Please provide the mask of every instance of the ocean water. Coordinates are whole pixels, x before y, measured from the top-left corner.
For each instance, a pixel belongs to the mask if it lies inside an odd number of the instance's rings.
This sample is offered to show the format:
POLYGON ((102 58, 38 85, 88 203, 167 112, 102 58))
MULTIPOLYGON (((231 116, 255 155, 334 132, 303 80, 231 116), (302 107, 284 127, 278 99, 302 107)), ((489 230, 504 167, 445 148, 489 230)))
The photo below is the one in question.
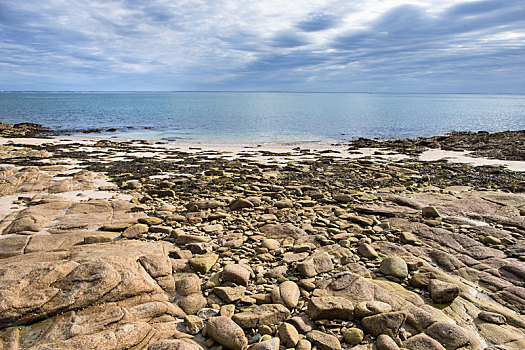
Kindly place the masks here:
POLYGON ((525 129, 525 95, 451 94, 380 94, 358 93, 288 93, 208 92, 64 93, 25 93, 5 92, 0 95, 0 121, 10 123, 28 122, 39 123, 54 129, 69 130, 117 128, 116 132, 102 134, 106 135, 139 139, 178 140, 199 143, 239 144, 244 143, 281 143, 342 142, 359 137, 376 138, 405 138, 440 135, 452 131, 496 131, 525 129))

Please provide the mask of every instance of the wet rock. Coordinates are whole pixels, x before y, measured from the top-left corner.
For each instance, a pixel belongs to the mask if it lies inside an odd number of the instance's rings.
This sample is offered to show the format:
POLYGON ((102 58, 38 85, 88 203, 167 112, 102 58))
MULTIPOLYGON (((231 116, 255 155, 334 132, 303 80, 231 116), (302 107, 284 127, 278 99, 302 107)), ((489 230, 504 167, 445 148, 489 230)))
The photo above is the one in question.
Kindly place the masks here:
POLYGON ((243 328, 256 328, 260 326, 267 325, 272 325, 276 324, 285 320, 290 316, 290 312, 284 305, 278 304, 263 304, 265 305, 260 305, 251 310, 235 314, 232 319, 243 328))
POLYGON ((388 257, 381 261, 380 269, 383 274, 401 279, 405 279, 408 275, 408 267, 406 263, 402 258, 398 257, 388 257))
POLYGON ((353 318, 353 307, 352 302, 345 298, 340 297, 326 296, 321 297, 312 297, 308 304, 308 313, 313 320, 323 319, 334 320, 332 319, 348 320, 353 318))
POLYGON ((403 325, 407 318, 407 314, 404 312, 390 312, 366 317, 361 320, 362 325, 365 330, 375 336, 383 334, 396 338, 398 334, 400 329, 403 325))
POLYGON ((441 281, 437 279, 432 279, 428 285, 428 289, 431 297, 434 302, 440 304, 449 303, 453 301, 459 294, 459 288, 457 285, 441 281))
POLYGON ((341 345, 339 341, 335 336, 321 332, 316 330, 312 330, 306 336, 309 341, 320 350, 341 350, 341 345))
POLYGON ((221 316, 208 319, 206 326, 206 330, 210 337, 227 348, 233 350, 243 350, 247 346, 248 342, 241 327, 240 327, 228 317, 221 316))

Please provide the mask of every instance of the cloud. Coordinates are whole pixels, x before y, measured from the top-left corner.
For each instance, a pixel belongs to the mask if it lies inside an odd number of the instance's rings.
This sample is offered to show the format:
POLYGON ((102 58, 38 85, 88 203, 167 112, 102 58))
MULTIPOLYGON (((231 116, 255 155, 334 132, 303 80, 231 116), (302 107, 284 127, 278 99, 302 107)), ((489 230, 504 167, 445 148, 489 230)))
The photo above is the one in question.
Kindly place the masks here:
POLYGON ((0 79, 3 89, 145 89, 178 90, 188 89, 313 90, 347 91, 352 90, 395 91, 421 89, 428 91, 455 91, 466 88, 470 91, 512 91, 525 92, 525 54, 525 2, 517 0, 458 1, 402 0, 368 0, 351 4, 342 0, 297 1, 293 2, 233 0, 207 1, 182 0, 122 1, 12 0, 0 3, 0 79))
POLYGON ((308 16, 308 18, 298 23, 297 26, 298 29, 307 32, 313 32, 320 31, 336 27, 340 19, 333 15, 321 13, 313 13, 308 16))

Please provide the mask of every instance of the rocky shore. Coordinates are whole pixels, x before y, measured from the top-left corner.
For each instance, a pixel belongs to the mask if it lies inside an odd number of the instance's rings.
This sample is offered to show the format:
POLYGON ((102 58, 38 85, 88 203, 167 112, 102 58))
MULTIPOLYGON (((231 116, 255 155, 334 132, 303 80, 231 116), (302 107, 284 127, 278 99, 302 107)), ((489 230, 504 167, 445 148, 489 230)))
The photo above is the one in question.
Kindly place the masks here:
POLYGON ((2 141, 0 152, 0 349, 214 349, 251 350, 430 349, 525 349, 525 173, 509 171, 501 167, 476 167, 443 161, 423 162, 413 157, 395 157, 379 151, 369 156, 351 154, 344 146, 321 149, 301 147, 279 150, 251 147, 229 152, 197 147, 180 148, 162 143, 100 140, 78 142, 55 139, 18 143, 2 141))

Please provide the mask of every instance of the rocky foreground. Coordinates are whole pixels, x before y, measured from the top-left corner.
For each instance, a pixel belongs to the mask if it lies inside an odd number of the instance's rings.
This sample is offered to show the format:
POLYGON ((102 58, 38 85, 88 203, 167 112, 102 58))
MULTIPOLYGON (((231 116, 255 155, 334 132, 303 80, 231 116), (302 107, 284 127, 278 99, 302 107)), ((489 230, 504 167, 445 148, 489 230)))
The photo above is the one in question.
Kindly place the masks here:
POLYGON ((351 160, 340 150, 317 151, 301 148, 279 153, 251 148, 235 155, 197 149, 183 151, 157 144, 106 141, 67 144, 55 141, 36 145, 6 144, 0 147, 0 233, 0 349, 203 349, 302 350, 379 349, 525 349, 525 175, 500 168, 448 164, 444 161, 425 163, 413 159, 395 160, 380 155, 351 160))

